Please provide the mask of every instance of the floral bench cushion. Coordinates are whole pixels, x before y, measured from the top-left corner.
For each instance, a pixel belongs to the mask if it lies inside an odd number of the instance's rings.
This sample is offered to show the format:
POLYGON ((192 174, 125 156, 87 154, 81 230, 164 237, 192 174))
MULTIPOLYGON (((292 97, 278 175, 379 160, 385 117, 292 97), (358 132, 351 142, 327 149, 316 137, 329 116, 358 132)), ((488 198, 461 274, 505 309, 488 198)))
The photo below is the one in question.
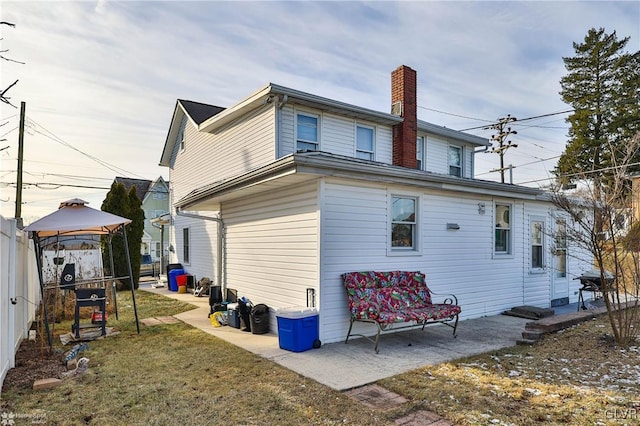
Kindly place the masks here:
POLYGON ((383 272, 369 271, 367 272, 352 272, 343 274, 342 278, 348 295, 349 307, 352 317, 356 319, 374 320, 379 323, 384 324, 413 321, 424 322, 431 320, 439 320, 452 317, 460 313, 460 307, 452 304, 432 304, 431 293, 426 283, 425 275, 420 272, 399 271, 383 272))

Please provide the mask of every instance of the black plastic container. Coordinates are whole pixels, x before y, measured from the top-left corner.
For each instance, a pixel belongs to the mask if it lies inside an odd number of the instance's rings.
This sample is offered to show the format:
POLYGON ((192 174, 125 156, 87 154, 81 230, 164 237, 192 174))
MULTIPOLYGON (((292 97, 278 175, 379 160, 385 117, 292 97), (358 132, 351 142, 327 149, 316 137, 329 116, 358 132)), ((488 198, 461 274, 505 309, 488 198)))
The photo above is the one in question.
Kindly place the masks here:
POLYGON ((238 304, 238 308, 240 316, 241 322, 244 327, 243 331, 247 331, 247 332, 251 331, 251 323, 250 319, 252 306, 251 302, 244 298, 240 298, 237 302, 238 304))
POLYGON ((252 334, 265 334, 269 332, 270 328, 269 319, 270 321, 270 314, 268 306, 264 304, 256 304, 251 310, 250 318, 251 330, 252 334))

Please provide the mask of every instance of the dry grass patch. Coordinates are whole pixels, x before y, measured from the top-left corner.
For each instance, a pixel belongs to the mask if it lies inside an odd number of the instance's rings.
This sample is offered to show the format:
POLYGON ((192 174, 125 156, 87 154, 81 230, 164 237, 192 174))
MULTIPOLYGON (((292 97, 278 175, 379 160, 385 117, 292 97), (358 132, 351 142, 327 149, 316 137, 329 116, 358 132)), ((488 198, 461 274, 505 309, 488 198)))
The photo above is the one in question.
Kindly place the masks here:
POLYGON ((417 370, 378 383, 410 399, 411 410, 425 409, 433 411, 459 424, 477 425, 496 424, 501 425, 574 424, 587 425, 640 424, 640 347, 634 346, 626 348, 615 347, 605 316, 546 338, 534 346, 513 347, 496 352, 417 370))
MULTIPOLYGON (((25 384, 15 380, 16 369, 11 370, 3 388, 0 413, 13 413, 26 419, 25 424, 34 419, 43 420, 49 425, 116 425, 120 424, 155 425, 269 424, 288 425, 311 424, 392 424, 387 415, 354 403, 352 399, 271 362, 182 323, 143 327, 140 336, 136 332, 130 295, 123 291, 119 296, 120 321, 109 319, 109 325, 121 329, 119 335, 88 343, 91 349, 83 355, 90 359, 89 370, 83 377, 65 380, 62 386, 48 391, 32 392, 31 383, 25 384)), ((193 307, 165 297, 137 291, 139 318, 175 314, 193 307)), ((63 348, 57 346, 58 354, 48 358, 48 362, 61 363, 63 348)), ((66 332, 71 329, 70 322, 57 324, 56 329, 66 332)))

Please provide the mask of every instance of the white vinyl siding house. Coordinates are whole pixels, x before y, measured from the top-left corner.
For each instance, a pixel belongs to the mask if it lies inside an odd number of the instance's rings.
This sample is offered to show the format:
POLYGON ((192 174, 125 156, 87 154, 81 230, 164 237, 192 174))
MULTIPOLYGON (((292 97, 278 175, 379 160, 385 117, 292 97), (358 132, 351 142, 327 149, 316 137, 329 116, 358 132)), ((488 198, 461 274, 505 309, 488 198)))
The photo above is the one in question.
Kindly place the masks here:
POLYGON ((454 175, 452 172, 452 166, 458 166, 460 173, 460 177, 473 178, 473 163, 472 154, 474 150, 473 146, 464 144, 459 142, 454 144, 442 137, 438 136, 428 136, 425 151, 425 166, 424 170, 440 173, 454 175), (452 164, 452 151, 456 151, 459 155, 460 163, 456 164, 452 164))
MULTIPOLYGON (((226 228, 226 250, 227 258, 226 267, 227 287, 239 290, 239 294, 247 297, 253 301, 266 304, 271 307, 298 306, 305 305, 308 287, 319 293, 319 218, 317 182, 314 182, 292 186, 274 193, 267 191, 249 199, 242 198, 225 204, 222 213, 226 228)), ((275 324, 275 316, 271 323, 275 324)))
MULTIPOLYGON (((349 325, 346 295, 339 276, 345 272, 363 270, 419 270, 425 273, 434 292, 456 294, 462 309, 461 319, 492 315, 522 304, 548 308, 553 298, 576 301, 577 281, 568 279, 591 267, 568 255, 564 280, 555 276, 558 261, 551 255, 552 237, 542 238, 542 261, 533 266, 532 222, 543 223, 550 233, 556 232, 555 212, 545 193, 537 189, 473 179, 473 155, 489 145, 484 139, 417 120, 417 138, 422 138, 422 168, 395 163, 396 129, 405 123, 402 117, 366 109, 276 85, 270 84, 228 109, 207 109, 197 121, 190 114, 185 129, 186 149, 181 151, 176 139, 184 108, 178 101, 160 164, 170 167, 173 262, 180 262, 183 250, 182 229, 189 228, 189 273, 212 278, 222 271, 222 285, 272 309, 307 305, 308 290, 315 292, 322 343, 342 341, 349 325), (450 147, 460 147, 459 162, 460 177, 451 175, 450 147), (224 247, 221 254, 217 250, 219 222, 224 225, 224 247), (220 261, 221 271, 214 270, 220 261)), ((360 331, 372 331, 366 325, 358 324, 360 331)), ((276 320, 270 322, 273 333, 277 331, 276 320)), ((419 153, 411 152, 411 161, 419 153)))

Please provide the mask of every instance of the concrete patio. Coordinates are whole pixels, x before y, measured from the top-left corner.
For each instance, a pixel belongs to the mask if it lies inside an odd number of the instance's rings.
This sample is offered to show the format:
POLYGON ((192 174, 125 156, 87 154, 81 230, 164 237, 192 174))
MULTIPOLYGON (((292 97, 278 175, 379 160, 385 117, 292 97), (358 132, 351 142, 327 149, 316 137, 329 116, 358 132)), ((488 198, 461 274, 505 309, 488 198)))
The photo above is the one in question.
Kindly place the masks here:
MULTIPOLYGON (((327 386, 340 391, 356 388, 373 382, 419 368, 516 345, 522 336, 526 324, 533 320, 505 315, 499 315, 461 321, 458 326, 458 338, 453 338, 451 328, 441 325, 427 326, 423 332, 419 329, 387 334, 381 337, 379 355, 374 352, 372 343, 364 339, 350 339, 347 344, 342 342, 323 344, 321 348, 300 352, 292 352, 280 349, 277 334, 253 334, 229 326, 213 327, 208 317, 209 311, 208 297, 197 297, 190 293, 180 293, 169 291, 168 287, 152 288, 150 280, 140 283, 140 289, 193 304, 195 309, 175 315, 176 318, 203 331, 272 361, 327 386)), ((573 304, 557 309, 553 319, 545 318, 546 322, 561 324, 566 314, 575 320, 577 305, 573 304)), ((592 316, 593 312, 584 312, 581 316, 592 316)))

